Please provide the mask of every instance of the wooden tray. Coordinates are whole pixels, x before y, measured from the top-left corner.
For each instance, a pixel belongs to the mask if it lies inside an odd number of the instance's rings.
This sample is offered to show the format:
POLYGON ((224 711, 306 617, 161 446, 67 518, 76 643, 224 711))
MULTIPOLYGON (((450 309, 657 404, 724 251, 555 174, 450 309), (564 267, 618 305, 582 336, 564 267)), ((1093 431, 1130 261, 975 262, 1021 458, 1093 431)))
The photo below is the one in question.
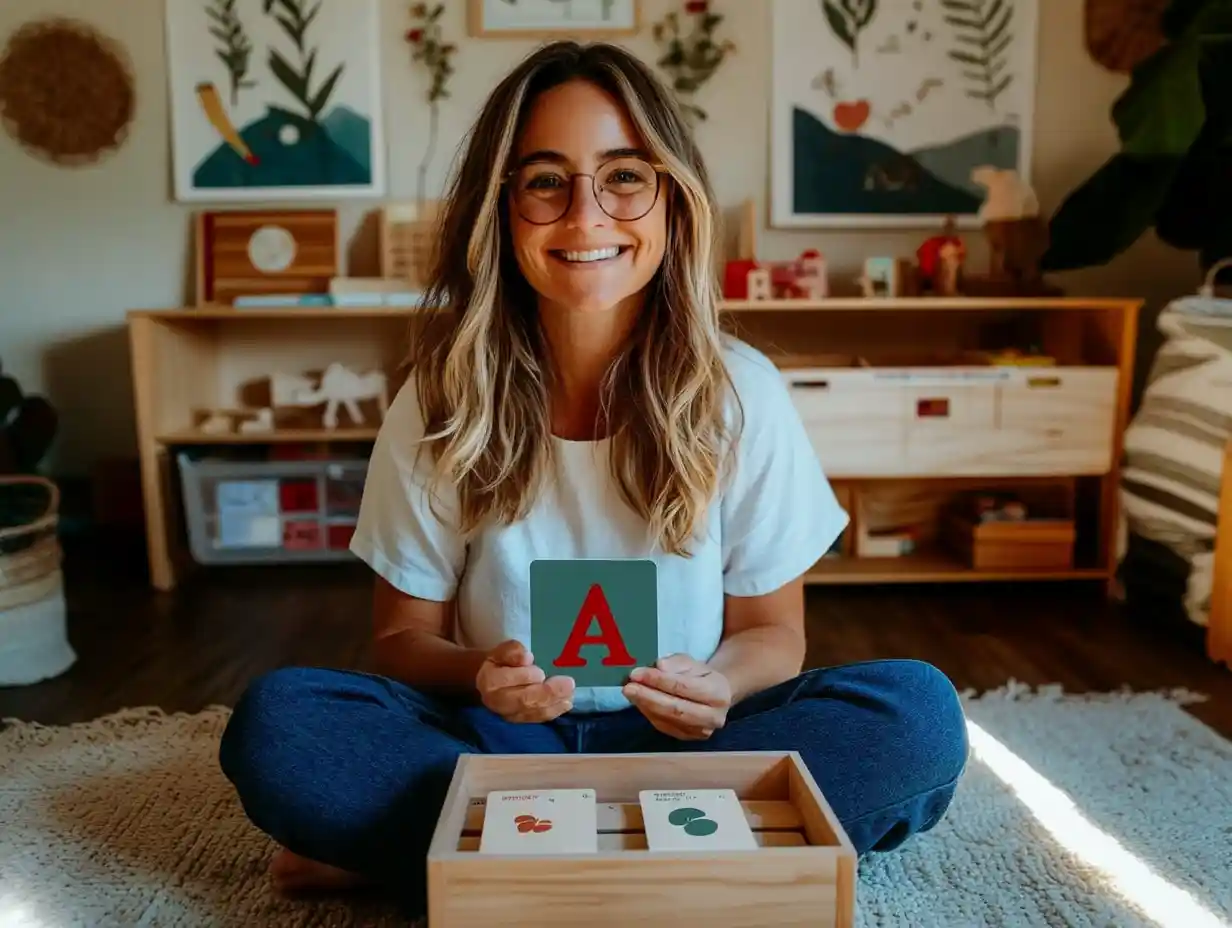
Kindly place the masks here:
POLYGON ((723 753, 580 755, 465 755, 458 762, 428 855, 428 921, 435 928, 500 925, 509 928, 585 925, 589 928, 712 925, 716 928, 803 926, 810 928, 851 928, 854 922, 856 851, 796 752, 723 753), (598 798, 599 852, 594 854, 504 855, 478 853, 486 794, 496 789, 594 788, 598 798), (638 798, 641 789, 702 789, 734 788, 761 846, 755 851, 650 852, 647 847, 638 798))

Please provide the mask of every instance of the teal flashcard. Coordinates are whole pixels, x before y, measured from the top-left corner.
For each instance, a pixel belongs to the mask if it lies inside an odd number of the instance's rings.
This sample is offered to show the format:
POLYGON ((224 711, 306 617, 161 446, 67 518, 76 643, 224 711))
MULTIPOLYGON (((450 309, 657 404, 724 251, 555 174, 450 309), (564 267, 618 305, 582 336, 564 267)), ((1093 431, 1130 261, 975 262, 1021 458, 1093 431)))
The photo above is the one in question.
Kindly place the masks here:
POLYGON ((641 559, 591 559, 539 560, 530 564, 531 620, 531 648, 537 665, 549 676, 571 676, 579 687, 621 687, 634 667, 652 665, 658 658, 657 571, 654 561, 641 559))

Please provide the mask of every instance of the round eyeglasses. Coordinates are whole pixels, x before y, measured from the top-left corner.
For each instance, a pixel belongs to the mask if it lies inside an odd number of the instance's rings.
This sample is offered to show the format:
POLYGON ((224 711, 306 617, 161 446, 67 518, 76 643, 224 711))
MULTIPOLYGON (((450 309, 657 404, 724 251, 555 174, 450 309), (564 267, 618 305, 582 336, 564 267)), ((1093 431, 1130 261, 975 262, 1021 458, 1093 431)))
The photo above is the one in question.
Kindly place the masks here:
POLYGON ((636 157, 618 157, 605 162, 591 175, 569 172, 559 165, 549 162, 532 162, 516 168, 505 176, 514 206, 525 221, 538 225, 552 224, 565 216, 572 206, 577 177, 591 178, 594 197, 605 214, 616 221, 634 221, 647 215, 656 205, 660 188, 660 176, 668 169, 636 157))

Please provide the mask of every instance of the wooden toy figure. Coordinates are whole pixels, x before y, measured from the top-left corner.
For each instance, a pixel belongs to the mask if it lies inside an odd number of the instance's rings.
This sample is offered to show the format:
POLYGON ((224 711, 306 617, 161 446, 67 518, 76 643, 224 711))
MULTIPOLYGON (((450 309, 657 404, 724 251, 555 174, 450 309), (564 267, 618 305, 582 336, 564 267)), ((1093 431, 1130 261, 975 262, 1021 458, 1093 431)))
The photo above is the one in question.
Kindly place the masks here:
POLYGON ((771 275, 769 270, 765 268, 756 268, 748 272, 747 281, 747 292, 749 301, 769 300, 773 298, 773 292, 771 284, 771 275))
POLYGON ((802 253, 798 262, 799 273, 795 282, 796 287, 803 298, 814 300, 825 299, 828 295, 828 288, 827 267, 825 259, 820 252, 813 248, 802 253))
POLYGON ((946 220, 941 234, 930 238, 921 245, 916 254, 920 277, 925 286, 937 295, 954 296, 958 291, 958 281, 966 254, 966 244, 956 235, 954 219, 950 217, 946 220))
POLYGON ((990 279, 1009 283, 1021 290, 1038 286, 1041 280, 1040 263, 1049 246, 1049 230, 1047 221, 1040 215, 1040 206, 1036 195, 1014 170, 1002 170, 983 165, 973 171, 971 179, 988 191, 979 214, 990 249, 990 279))
POLYGON ((939 296, 956 296, 959 292, 959 282, 965 256, 965 247, 960 243, 948 242, 941 246, 939 253, 939 261, 936 274, 933 280, 934 292, 939 296))

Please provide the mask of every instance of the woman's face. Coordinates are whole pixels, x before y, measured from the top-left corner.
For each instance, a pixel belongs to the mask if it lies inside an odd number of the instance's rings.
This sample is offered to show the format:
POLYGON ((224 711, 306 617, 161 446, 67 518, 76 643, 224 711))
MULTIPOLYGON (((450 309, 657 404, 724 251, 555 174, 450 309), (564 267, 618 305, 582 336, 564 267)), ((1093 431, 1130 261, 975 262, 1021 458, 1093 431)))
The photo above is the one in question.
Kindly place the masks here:
POLYGON ((533 104, 515 149, 514 174, 508 179, 509 212, 513 249, 524 277, 543 300, 560 310, 573 313, 602 311, 636 302, 662 262, 667 235, 667 177, 652 170, 653 161, 620 102, 590 82, 572 81, 542 93, 533 104), (597 199, 595 176, 604 189, 597 199))

